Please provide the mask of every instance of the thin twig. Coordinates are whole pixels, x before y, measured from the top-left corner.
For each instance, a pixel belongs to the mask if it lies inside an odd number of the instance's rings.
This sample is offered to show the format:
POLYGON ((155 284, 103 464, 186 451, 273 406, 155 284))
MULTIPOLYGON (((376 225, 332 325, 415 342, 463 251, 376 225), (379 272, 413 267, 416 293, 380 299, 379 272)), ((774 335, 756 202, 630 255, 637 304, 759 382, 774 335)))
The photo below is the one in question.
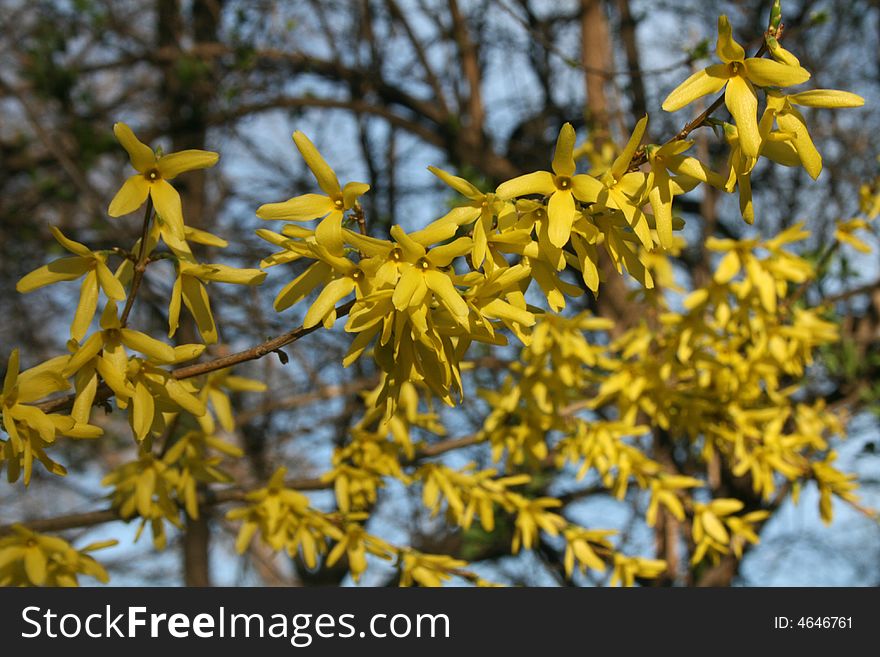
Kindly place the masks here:
MULTIPOLYGON (((298 340, 323 326, 319 324, 312 327, 305 328, 301 326, 285 334, 268 340, 249 349, 209 361, 176 369, 170 372, 171 376, 178 380, 190 378, 227 368, 241 363, 260 358, 298 340)), ((59 412, 71 409, 76 395, 69 395, 61 398, 50 400, 34 406, 47 413, 59 412)), ((113 396, 113 391, 103 382, 95 393, 94 405, 102 404, 113 396)), ((342 317, 349 313, 354 304, 353 300, 336 308, 337 317, 342 317)))
POLYGON ((134 268, 134 272, 130 290, 120 319, 120 323, 123 328, 127 325, 127 321, 146 269, 148 252, 147 244, 153 213, 153 205, 152 196, 148 196, 147 199, 141 235, 140 249, 137 262, 134 268))

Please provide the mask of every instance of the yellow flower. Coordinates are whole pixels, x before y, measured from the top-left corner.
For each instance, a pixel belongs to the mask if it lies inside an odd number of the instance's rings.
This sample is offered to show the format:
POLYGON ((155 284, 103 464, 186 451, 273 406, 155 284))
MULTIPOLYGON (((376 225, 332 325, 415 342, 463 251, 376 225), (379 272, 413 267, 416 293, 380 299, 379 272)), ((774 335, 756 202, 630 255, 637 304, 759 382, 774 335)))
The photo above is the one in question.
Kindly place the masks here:
MULTIPOLYGON (((492 230, 495 217, 501 215, 505 209, 505 204, 497 198, 493 192, 485 194, 473 185, 464 179, 450 174, 430 165, 428 169, 448 185, 470 200, 469 204, 454 209, 439 221, 448 220, 453 222, 457 225, 466 225, 474 222, 473 233, 474 248, 471 257, 474 268, 480 268, 485 258, 489 236, 492 230)), ((507 204, 509 211, 513 210, 512 206, 507 204)))
POLYGON ((803 115, 796 109, 795 105, 823 108, 854 108, 864 105, 864 99, 856 94, 839 90, 818 89, 787 95, 772 91, 767 92, 767 112, 773 115, 780 130, 792 135, 791 143, 803 167, 812 178, 816 179, 821 172, 822 166, 822 159, 809 134, 803 115))
POLYGON ((756 58, 746 58, 744 49, 732 38, 730 23, 725 15, 718 18, 718 34, 716 53, 723 63, 715 64, 693 74, 669 94, 661 106, 665 111, 674 112, 705 95, 718 92, 726 85, 725 103, 738 126, 743 153, 750 157, 757 157, 761 141, 758 127, 757 114, 758 100, 753 84, 762 87, 781 87, 801 84, 810 78, 809 72, 800 66, 790 65, 768 59, 756 58))
POLYGON ((78 586, 78 574, 93 577, 105 584, 109 578, 103 567, 96 561, 85 553, 115 545, 118 541, 110 540, 91 544, 78 550, 61 538, 37 533, 20 525, 12 525, 12 535, 0 539, 0 586, 37 586, 70 587, 78 586))
POLYGON ((150 196, 161 221, 165 223, 174 237, 182 242, 185 238, 185 230, 180 195, 169 182, 179 174, 190 170, 211 167, 218 161, 219 155, 213 152, 191 149, 165 155, 158 156, 146 145, 139 141, 132 131, 126 124, 119 122, 114 125, 114 132, 118 140, 128 153, 132 164, 139 173, 128 178, 111 202, 108 212, 111 216, 116 217, 128 214, 138 209, 150 196))
POLYGON ((64 377, 75 376, 76 400, 72 415, 77 418, 87 418, 94 398, 97 385, 97 375, 101 376, 114 393, 120 408, 126 408, 129 400, 139 391, 131 379, 129 359, 126 347, 145 355, 161 365, 196 358, 204 349, 204 345, 185 345, 176 348, 135 330, 121 327, 115 303, 109 302, 100 319, 101 330, 84 341, 70 358, 63 370, 64 377))
POLYGON ((303 158, 325 194, 305 194, 280 203, 265 204, 259 207, 256 214, 260 219, 273 220, 306 221, 323 218, 315 232, 317 240, 324 245, 335 255, 342 255, 344 251, 342 227, 342 219, 345 212, 355 207, 358 197, 369 191, 369 184, 350 181, 342 188, 336 175, 313 144, 304 133, 298 131, 293 134, 293 139, 303 158))
POLYGON ((92 251, 82 244, 66 238, 58 228, 51 227, 52 233, 57 242, 74 256, 55 260, 27 274, 17 283, 16 288, 20 293, 27 293, 47 285, 62 281, 70 281, 84 276, 76 313, 71 329, 71 336, 78 341, 83 338, 94 316, 97 305, 99 288, 103 290, 109 299, 120 301, 125 299, 125 291, 122 285, 106 265, 106 254, 92 251))
POLYGON ((576 134, 570 123, 565 123, 560 132, 552 164, 553 173, 545 171, 539 171, 524 175, 502 183, 496 190, 496 195, 505 200, 532 194, 539 194, 549 197, 547 208, 549 219, 548 233, 550 242, 555 246, 561 248, 568 242, 572 226, 577 216, 575 199, 585 202, 595 202, 605 187, 597 180, 586 174, 575 175, 576 168, 573 153, 576 134))
POLYGON ((215 324, 205 283, 210 281, 244 285, 259 285, 266 279, 266 273, 257 269, 242 269, 220 264, 198 264, 190 252, 181 252, 174 249, 177 255, 177 277, 173 286, 169 308, 169 337, 173 337, 177 330, 182 302, 193 316, 202 338, 206 344, 215 344, 218 339, 218 332, 215 324))
POLYGON ((631 172, 627 171, 647 127, 648 118, 646 115, 637 123, 625 148, 614 161, 609 169, 600 179, 605 188, 598 198, 599 202, 608 207, 620 210, 645 248, 652 249, 654 245, 646 218, 641 209, 647 190, 647 178, 645 174, 637 171, 631 172))
POLYGON ((647 182, 649 189, 648 198, 652 208, 659 241, 663 248, 669 250, 673 245, 673 223, 672 204, 674 196, 688 192, 700 181, 722 188, 725 182, 718 174, 712 171, 696 158, 682 155, 693 145, 693 141, 676 140, 658 147, 649 144, 646 149, 651 170, 647 182), (673 178, 669 173, 676 174, 673 178))
POLYGON ((0 441, 0 463, 7 462, 8 478, 11 483, 18 479, 19 473, 23 468, 25 486, 30 482, 33 459, 37 458, 52 473, 62 475, 66 472, 63 466, 52 461, 45 453, 44 447, 54 442, 57 435, 63 435, 75 438, 95 438, 103 434, 100 428, 76 421, 73 417, 45 413, 31 403, 70 388, 62 372, 69 357, 65 356, 54 358, 24 372, 20 372, 19 352, 16 348, 11 354, 0 394, 0 411, 4 428, 9 437, 9 441, 0 441))

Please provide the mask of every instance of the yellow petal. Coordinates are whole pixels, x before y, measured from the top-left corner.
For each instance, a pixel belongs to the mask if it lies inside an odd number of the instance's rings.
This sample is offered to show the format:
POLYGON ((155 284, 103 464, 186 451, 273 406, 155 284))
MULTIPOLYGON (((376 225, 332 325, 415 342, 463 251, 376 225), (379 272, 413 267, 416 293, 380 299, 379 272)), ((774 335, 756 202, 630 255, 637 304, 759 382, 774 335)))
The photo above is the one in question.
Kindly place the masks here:
POLYGON ((761 141, 757 118, 757 97, 754 89, 749 81, 737 74, 729 79, 725 95, 725 103, 735 121, 738 131, 740 147, 744 156, 753 158, 758 156, 761 141))
POLYGON ((633 156, 639 145, 646 129, 649 117, 645 116, 637 123, 629 140, 626 146, 613 163, 611 169, 612 176, 617 180, 623 176, 631 161, 633 156))
POLYGON ((190 149, 173 153, 160 157, 157 164, 157 168, 163 178, 169 180, 186 171, 214 166, 217 162, 219 158, 219 154, 215 152, 194 149, 190 149))
POLYGON ((113 274, 103 261, 98 260, 96 263, 96 273, 100 286, 109 298, 119 301, 126 299, 126 293, 121 283, 113 274))
POLYGON ((342 227, 342 220, 343 216, 342 212, 334 211, 325 217, 317 226, 315 232, 316 241, 334 255, 344 255, 344 245, 342 227))
POLYGON ((20 402, 28 403, 43 399, 57 392, 67 390, 70 386, 62 373, 71 356, 66 355, 53 358, 23 372, 18 376, 18 398, 20 402))
POLYGON ((171 346, 145 334, 131 329, 120 329, 120 338, 123 344, 133 350, 155 360, 165 363, 173 361, 175 357, 174 350, 171 346))
POLYGON ((484 194, 472 184, 464 179, 453 175, 441 169, 432 166, 428 166, 429 171, 442 180, 453 189, 457 191, 462 195, 472 200, 479 200, 483 198, 484 194))
POLYGON ((50 229, 56 241, 63 247, 76 255, 86 258, 94 258, 94 256, 90 249, 84 245, 68 238, 57 227, 53 226, 50 229))
POLYGON ((576 138, 576 134, 574 129, 570 123, 565 123, 561 129, 557 141, 552 164, 552 168, 556 175, 570 177, 574 175, 576 168, 573 156, 574 145, 576 138))
POLYGON ((427 253, 426 257, 435 267, 445 267, 449 265, 454 258, 463 256, 470 252, 473 247, 473 241, 469 238, 465 237, 461 237, 448 244, 439 246, 432 249, 427 253))
POLYGON ((179 319, 181 307, 182 289, 182 277, 178 275, 172 288, 169 306, 169 329, 168 338, 173 337, 176 332, 179 325, 179 319))
POLYGON ((11 395, 15 386, 20 369, 20 358, 19 351, 16 347, 11 353, 7 366, 7 370, 4 379, 3 392, 3 396, 7 397, 11 395))
POLYGON ((134 391, 125 376, 125 371, 120 369, 110 360, 102 356, 98 358, 96 364, 98 372, 107 384, 117 396, 117 402, 123 401, 119 406, 124 408, 126 399, 131 397, 134 391))
POLYGON ((788 96, 789 102, 796 105, 826 108, 849 108, 860 107, 864 105, 864 99, 856 94, 844 91, 825 89, 816 89, 798 93, 788 96))
POLYGON ((722 258, 713 276, 714 280, 719 284, 724 285, 733 279, 739 272, 741 268, 741 262, 738 253, 732 249, 726 253, 722 258))
POLYGON ((37 586, 41 586, 46 582, 47 574, 47 561, 45 553, 37 546, 33 546, 26 549, 24 563, 27 576, 31 583, 37 586))
POLYGON ((341 193, 341 188, 336 175, 321 155, 309 138, 302 131, 298 131, 293 134, 293 139, 303 158, 317 180, 318 184, 325 193, 331 196, 336 195, 341 193))
POLYGON ((706 511, 700 517, 706 532, 710 537, 722 544, 726 545, 729 541, 729 534, 721 521, 712 512, 706 511))
POLYGON ((369 184, 357 182, 349 182, 344 187, 342 193, 345 208, 350 209, 353 207, 358 197, 366 193, 370 188, 369 184))
POLYGON ((533 314, 525 310, 516 307, 500 299, 496 298, 491 301, 482 307, 481 311, 488 316, 500 319, 505 319, 526 326, 533 326, 536 320, 533 314))
POLYGON ((211 389, 209 395, 210 400, 221 426, 228 432, 232 432, 235 427, 235 423, 230 400, 226 395, 219 391, 211 389))
POLYGON ((185 233, 183 215, 180 195, 172 185, 164 180, 159 180, 149 185, 149 191, 154 203, 157 214, 177 239, 183 241, 185 233))
POLYGON ((350 277, 343 277, 332 281, 326 285, 308 311, 303 321, 303 328, 309 328, 323 321, 327 314, 334 310, 336 303, 351 293, 355 287, 355 283, 350 277))
POLYGON ((75 280, 87 272, 91 266, 91 260, 76 256, 58 259, 31 272, 20 279, 15 287, 19 293, 27 293, 47 285, 63 281, 75 280))
POLYGON ((267 220, 308 221, 322 217, 337 209, 332 200, 327 196, 316 194, 305 194, 280 203, 265 204, 259 207, 256 213, 259 218, 267 220))
POLYGON ((199 271, 195 275, 202 280, 206 280, 233 284, 252 285, 259 285, 266 279, 266 273, 258 269, 241 269, 220 264, 211 264, 209 265, 201 265, 190 270, 190 274, 194 271, 199 271))
POLYGON ((735 41, 732 37, 732 30, 728 19, 726 15, 721 15, 718 19, 718 36, 716 46, 716 53, 721 60, 726 63, 743 61, 745 57, 745 52, 742 46, 735 41))
POLYGON ((599 196, 604 191, 604 187, 600 181, 593 177, 587 174, 580 174, 572 177, 572 192, 576 198, 584 202, 595 202, 599 196))
POLYGON ((461 318, 466 317, 469 313, 469 309, 467 304, 453 285, 452 281, 448 275, 443 272, 435 270, 429 270, 424 273, 424 281, 427 286, 449 310, 454 315, 461 318))
POLYGON ((118 217, 131 213, 143 205, 150 191, 150 185, 142 175, 138 174, 129 177, 114 197, 108 209, 108 214, 113 217, 118 217))
POLYGON ((800 84, 807 81, 810 77, 810 73, 805 69, 799 66, 791 66, 777 62, 773 60, 764 58, 749 58, 745 60, 746 77, 758 86, 767 87, 772 86, 785 87, 800 84))
POLYGON ((87 273, 83 280, 81 287, 79 300, 73 321, 71 325, 71 337, 80 342, 85 335, 94 317, 97 306, 99 289, 96 272, 93 270, 87 273))
POLYGON ((229 245, 227 241, 206 231, 187 226, 185 228, 185 239, 188 241, 200 244, 222 248, 225 248, 229 245))
POLYGON ((197 417, 203 416, 206 412, 205 404, 192 394, 186 390, 182 383, 172 378, 168 378, 164 383, 165 389, 171 399, 185 410, 197 417))
POLYGON ((690 76, 670 93, 663 102, 662 109, 668 112, 674 112, 703 96, 720 91, 724 86, 729 76, 727 69, 724 65, 714 65, 696 72, 690 76))
POLYGON ((765 141, 762 146, 761 151, 762 155, 782 165, 792 167, 800 166, 801 162, 796 148, 790 141, 765 141))
POLYGON ((319 261, 314 263, 299 276, 281 289, 274 302, 274 309, 279 312, 289 307, 299 301, 315 288, 325 283, 332 273, 332 269, 328 264, 319 261))
POLYGON ((777 115, 777 122, 781 130, 794 134, 793 145, 796 149, 801 162, 808 174, 815 180, 822 171, 822 159, 809 134, 803 117, 798 110, 792 108, 791 110, 777 115))
POLYGON ((394 290, 392 297, 392 302, 397 310, 404 310, 410 305, 417 290, 421 287, 426 289, 422 273, 415 266, 407 266, 402 269, 401 275, 394 290))
POLYGON ((210 306, 210 302, 205 287, 198 279, 188 276, 182 276, 182 295, 184 303, 191 313, 195 320, 202 338, 206 344, 213 344, 217 342, 218 336, 210 306))
POLYGON ((672 197, 669 191, 668 185, 653 186, 649 193, 649 198, 654 215, 655 224, 660 244, 664 249, 671 249, 674 243, 673 238, 672 197))
POLYGON ((610 196, 613 201, 613 205, 622 211, 627 221, 642 244, 645 248, 651 250, 654 245, 645 216, 640 207, 637 206, 621 192, 616 189, 609 189, 610 196))
POLYGON ((512 179, 501 184, 496 191, 496 195, 504 200, 535 194, 540 194, 543 196, 551 195, 556 189, 551 173, 544 171, 539 171, 528 174, 512 179))
POLYGON ((63 376, 68 377, 72 376, 80 370, 100 352, 103 346, 103 336, 100 332, 94 334, 87 339, 69 359, 62 373, 63 376))
POLYGON ((153 423, 155 411, 155 406, 152 394, 143 382, 139 381, 135 384, 135 391, 132 403, 132 427, 138 441, 142 441, 148 434, 153 423))
POLYGON ((552 195, 548 204, 548 215, 549 219, 548 234, 550 242, 555 246, 561 248, 567 243, 571 232, 571 228, 575 218, 575 201, 570 191, 558 191, 552 195))
POLYGON ((749 174, 741 174, 737 173, 736 177, 739 194, 739 203, 742 216, 745 221, 751 225, 754 221, 754 210, 752 201, 751 186, 750 178, 749 174))
POLYGON ((724 176, 713 171, 706 165, 696 158, 692 157, 678 156, 673 156, 672 158, 668 158, 666 163, 669 170, 679 174, 682 174, 710 184, 718 188, 723 188, 726 182, 724 176))
MULTIPOLYGON (((429 223, 425 228, 409 234, 410 239, 423 246, 429 246, 436 243, 444 241, 452 237, 456 233, 459 223, 450 219, 442 218, 429 223)), ((478 208, 459 208, 473 211, 474 215, 470 220, 462 223, 469 223, 475 219, 481 214, 478 208)))
POLYGON ((120 143, 129 154, 131 162, 135 169, 143 173, 155 166, 156 158, 152 149, 138 140, 131 129, 125 123, 119 122, 113 126, 114 133, 120 143))
POLYGON ((44 413, 34 406, 19 404, 12 408, 11 413, 13 418, 22 421, 30 427, 36 430, 44 441, 50 442, 54 439, 56 430, 53 421, 44 413))

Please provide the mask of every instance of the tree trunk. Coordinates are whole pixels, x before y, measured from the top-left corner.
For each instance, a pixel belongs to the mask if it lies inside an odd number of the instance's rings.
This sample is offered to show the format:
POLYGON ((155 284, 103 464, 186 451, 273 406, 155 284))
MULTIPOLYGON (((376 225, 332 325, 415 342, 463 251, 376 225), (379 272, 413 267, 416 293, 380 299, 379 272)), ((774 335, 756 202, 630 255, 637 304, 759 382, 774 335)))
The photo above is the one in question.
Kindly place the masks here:
MULTIPOLYGON (((197 60, 181 53, 175 58, 169 58, 163 70, 162 95, 168 102, 167 111, 173 151, 188 149, 204 149, 206 144, 207 117, 215 86, 209 60, 197 60)), ((183 540, 183 559, 184 581, 187 586, 211 586, 209 565, 210 531, 208 510, 201 507, 198 519, 186 518, 183 540)), ((174 181, 180 195, 187 224, 196 228, 210 229, 205 210, 205 170, 195 170, 174 181)), ((183 32, 180 0, 157 0, 157 41, 159 47, 180 49, 183 32)), ((222 0, 195 0, 192 5, 193 40, 196 45, 216 42, 222 0)), ((183 343, 196 341, 196 333, 193 319, 186 316, 181 323, 178 337, 183 343)))

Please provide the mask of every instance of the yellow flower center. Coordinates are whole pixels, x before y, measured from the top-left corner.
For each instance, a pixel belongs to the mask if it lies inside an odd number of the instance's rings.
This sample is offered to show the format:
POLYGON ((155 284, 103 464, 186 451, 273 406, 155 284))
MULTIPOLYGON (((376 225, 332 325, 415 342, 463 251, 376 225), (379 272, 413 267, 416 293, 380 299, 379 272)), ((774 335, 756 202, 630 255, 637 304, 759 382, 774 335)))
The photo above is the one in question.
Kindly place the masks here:
POLYGON ((417 263, 417 266, 421 268, 423 270, 427 270, 430 268, 430 264, 425 258, 421 258, 417 263))
POLYGON ((37 546, 37 543, 35 539, 31 538, 28 538, 26 542, 26 547, 28 548, 32 548, 37 546))
POLYGON ((340 210, 344 208, 344 202, 342 198, 338 198, 334 200, 334 205, 337 209, 341 209, 340 210))
POLYGON ((557 176, 555 182, 558 189, 563 190, 567 190, 571 189, 572 185, 571 177, 563 176, 557 176))
POLYGON ((735 75, 739 73, 740 66, 740 62, 732 62, 728 64, 728 66, 730 73, 735 75))
POLYGON ((402 258, 402 252, 399 247, 394 247, 391 251, 389 255, 390 259, 395 262, 399 262, 402 258))
POLYGON ((364 275, 362 271, 358 269, 355 269, 350 275, 351 278, 355 281, 359 281, 363 279, 364 275))
POLYGON ((161 175, 157 168, 153 168, 148 171, 144 174, 145 178, 150 181, 153 182, 160 179, 161 175))

